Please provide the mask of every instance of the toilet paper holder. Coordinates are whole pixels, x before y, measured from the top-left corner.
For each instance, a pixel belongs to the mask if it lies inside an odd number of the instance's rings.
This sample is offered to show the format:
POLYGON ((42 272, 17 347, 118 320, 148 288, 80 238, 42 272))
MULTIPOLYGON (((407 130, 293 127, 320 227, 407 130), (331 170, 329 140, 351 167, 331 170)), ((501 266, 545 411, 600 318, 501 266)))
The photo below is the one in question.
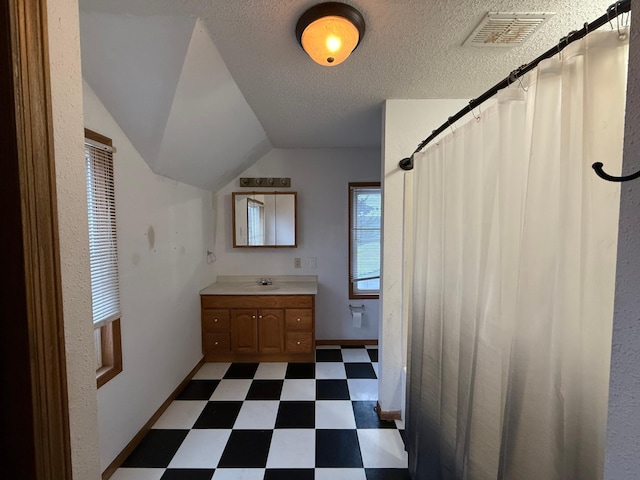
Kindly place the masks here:
POLYGON ((349 305, 349 309, 351 313, 358 312, 364 313, 365 309, 365 305, 357 306, 349 305))

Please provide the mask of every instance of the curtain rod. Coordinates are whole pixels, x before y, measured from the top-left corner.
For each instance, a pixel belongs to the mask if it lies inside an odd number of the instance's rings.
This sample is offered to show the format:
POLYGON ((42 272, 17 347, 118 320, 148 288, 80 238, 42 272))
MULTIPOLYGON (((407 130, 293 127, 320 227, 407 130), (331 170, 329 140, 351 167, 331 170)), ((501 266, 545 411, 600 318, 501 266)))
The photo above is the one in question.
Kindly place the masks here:
POLYGON ((491 98, 500 90, 506 88, 516 80, 535 68, 542 60, 550 58, 559 53, 568 45, 584 37, 590 32, 595 30, 622 14, 631 10, 631 0, 621 0, 609 6, 605 14, 589 24, 585 23, 584 27, 577 31, 573 31, 559 40, 558 45, 553 47, 532 61, 518 68, 510 73, 510 75, 478 97, 470 101, 468 105, 452 116, 437 129, 432 132, 431 135, 421 142, 411 156, 400 160, 399 167, 404 170, 413 170, 413 155, 421 150, 434 139, 454 123, 483 103, 491 98))

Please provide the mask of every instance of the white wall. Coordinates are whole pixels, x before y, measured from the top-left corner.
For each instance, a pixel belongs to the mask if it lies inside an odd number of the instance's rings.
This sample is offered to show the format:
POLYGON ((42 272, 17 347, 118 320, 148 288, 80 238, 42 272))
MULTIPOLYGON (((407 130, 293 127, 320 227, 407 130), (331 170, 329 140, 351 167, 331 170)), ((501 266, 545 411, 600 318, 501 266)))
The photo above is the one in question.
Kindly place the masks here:
POLYGON ((210 192, 159 176, 152 172, 89 86, 84 83, 85 126, 112 139, 115 147, 114 166, 122 320, 123 372, 98 390, 98 408, 101 469, 105 469, 193 368, 202 357, 201 343, 199 290, 214 281, 213 266, 206 264, 206 251, 213 248, 213 200, 210 192))
POLYGON ((83 137, 82 89, 81 76, 78 13, 77 0, 48 0, 47 5, 51 94, 56 177, 59 236, 68 395, 72 473, 74 479, 99 480, 100 473, 97 425, 97 411, 93 335, 92 327, 89 321, 91 313, 87 218, 83 137))
MULTIPOLYGON (((436 99, 438 100, 387 100, 384 107, 383 122, 383 242, 380 346, 379 351, 380 359, 379 392, 378 401, 383 411, 404 411, 404 386, 402 376, 402 368, 406 365, 407 323, 403 317, 406 307, 405 302, 408 292, 403 288, 406 260, 403 255, 405 218, 411 218, 411 212, 403 210, 412 208, 410 202, 405 205, 404 199, 405 185, 405 175, 410 176, 398 167, 399 160, 410 155, 421 141, 442 124, 445 119, 467 104, 466 100, 436 99)), ((409 186, 411 181, 407 178, 409 186)))
POLYGON ((249 274, 261 276, 278 275, 318 275, 319 286, 316 301, 316 339, 378 339, 378 300, 348 300, 348 182, 380 181, 380 153, 378 149, 274 149, 242 173, 240 177, 291 177, 292 187, 276 190, 297 192, 298 224, 297 248, 232 249, 231 212, 231 192, 236 191, 249 191, 253 190, 239 187, 238 177, 220 190, 217 196, 216 252, 217 260, 215 266, 217 275, 249 274), (356 329, 352 325, 348 304, 367 306, 362 328, 356 329), (317 269, 311 269, 308 262, 311 257, 317 258, 317 269), (302 268, 294 268, 295 257, 302 258, 302 268))
MULTIPOLYGON (((608 435, 605 463, 605 478, 612 480, 636 480, 640 474, 640 289, 640 195, 640 179, 622 184, 620 216, 619 221, 616 291, 614 311, 612 352, 609 399, 608 435)), ((640 29, 634 24, 631 29, 629 74, 628 81, 623 171, 626 175, 640 170, 640 29)), ((633 7, 637 9, 640 4, 634 0, 633 7)), ((606 169, 607 162, 603 160, 606 169)))

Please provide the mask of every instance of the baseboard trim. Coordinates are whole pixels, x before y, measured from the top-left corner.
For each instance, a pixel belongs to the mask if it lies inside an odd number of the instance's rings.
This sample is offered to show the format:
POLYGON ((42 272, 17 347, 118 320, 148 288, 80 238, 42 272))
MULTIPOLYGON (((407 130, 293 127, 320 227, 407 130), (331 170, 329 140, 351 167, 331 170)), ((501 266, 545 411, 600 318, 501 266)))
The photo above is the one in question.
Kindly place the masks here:
POLYGON ((122 451, 105 470, 102 474, 102 480, 108 480, 115 472, 138 445, 146 434, 174 400, 205 362, 204 356, 173 392, 169 396, 165 402, 164 402, 127 445, 122 451))
POLYGON ((355 345, 378 345, 378 339, 365 339, 363 340, 316 340, 315 343, 316 346, 321 345, 348 345, 346 346, 355 345))
POLYGON ((380 402, 376 402, 376 411, 380 420, 388 421, 397 420, 401 420, 402 418, 401 414, 401 410, 391 411, 383 411, 379 403, 380 402))

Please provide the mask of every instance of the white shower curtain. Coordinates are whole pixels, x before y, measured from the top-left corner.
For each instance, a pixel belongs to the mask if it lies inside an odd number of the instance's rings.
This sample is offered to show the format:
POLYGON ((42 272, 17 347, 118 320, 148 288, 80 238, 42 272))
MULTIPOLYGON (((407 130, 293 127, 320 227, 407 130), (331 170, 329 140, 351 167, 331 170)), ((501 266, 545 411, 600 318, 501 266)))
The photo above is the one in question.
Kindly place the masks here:
POLYGON ((609 174, 618 175, 621 169, 628 46, 628 30, 620 37, 617 31, 597 31, 567 47, 560 56, 543 61, 521 86, 520 81, 498 94, 496 103, 414 158, 414 267, 410 305, 409 382, 406 437, 413 479, 589 480, 602 478, 614 293, 619 194, 620 185, 599 179, 590 166, 600 160, 609 174))

